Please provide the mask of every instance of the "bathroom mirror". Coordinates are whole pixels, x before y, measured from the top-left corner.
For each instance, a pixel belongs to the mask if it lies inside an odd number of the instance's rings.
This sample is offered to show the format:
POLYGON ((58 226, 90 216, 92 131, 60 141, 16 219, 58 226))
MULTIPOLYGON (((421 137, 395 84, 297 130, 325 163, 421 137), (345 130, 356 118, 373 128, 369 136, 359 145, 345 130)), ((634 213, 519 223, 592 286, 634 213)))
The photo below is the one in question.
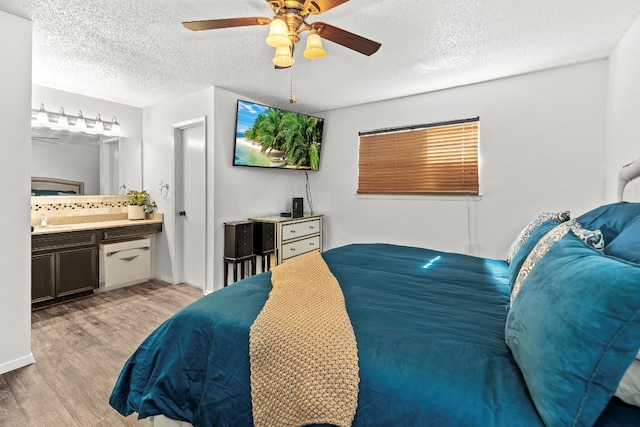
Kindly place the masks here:
POLYGON ((141 140, 137 139, 99 135, 79 132, 32 127, 32 164, 31 177, 37 177, 84 182, 84 195, 112 195, 125 194, 130 189, 142 189, 142 157, 141 140))

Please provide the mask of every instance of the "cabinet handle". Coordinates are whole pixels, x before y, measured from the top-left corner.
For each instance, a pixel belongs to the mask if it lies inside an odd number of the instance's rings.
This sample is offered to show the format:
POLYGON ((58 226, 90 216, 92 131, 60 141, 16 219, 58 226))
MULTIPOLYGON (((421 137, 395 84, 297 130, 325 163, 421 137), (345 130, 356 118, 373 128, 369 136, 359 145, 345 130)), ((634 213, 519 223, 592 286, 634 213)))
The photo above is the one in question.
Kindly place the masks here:
POLYGON ((295 252, 295 248, 290 248, 291 252, 295 252))
POLYGON ((313 226, 308 227, 311 229, 315 229, 315 227, 313 226))
MULTIPOLYGON (((125 251, 132 250, 130 249, 124 249, 118 251, 108 252, 107 251, 106 256, 109 257, 118 253, 125 251)), ((131 248, 133 249, 150 250, 150 247, 148 246, 144 247, 131 248)))
POLYGON ((294 233, 296 232, 295 229, 293 229, 289 232, 294 233))
POLYGON ((314 246, 316 245, 312 242, 308 243, 311 245, 309 246, 314 246))

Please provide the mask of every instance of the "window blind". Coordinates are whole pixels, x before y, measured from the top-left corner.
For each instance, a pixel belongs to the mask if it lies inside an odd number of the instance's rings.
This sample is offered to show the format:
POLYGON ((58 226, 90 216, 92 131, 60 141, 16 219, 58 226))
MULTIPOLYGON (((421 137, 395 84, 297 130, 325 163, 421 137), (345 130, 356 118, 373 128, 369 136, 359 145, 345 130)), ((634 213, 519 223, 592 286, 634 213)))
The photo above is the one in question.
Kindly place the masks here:
POLYGON ((478 160, 479 118, 451 122, 367 132, 360 133, 358 175, 358 194, 419 194, 442 195, 479 195, 478 160))

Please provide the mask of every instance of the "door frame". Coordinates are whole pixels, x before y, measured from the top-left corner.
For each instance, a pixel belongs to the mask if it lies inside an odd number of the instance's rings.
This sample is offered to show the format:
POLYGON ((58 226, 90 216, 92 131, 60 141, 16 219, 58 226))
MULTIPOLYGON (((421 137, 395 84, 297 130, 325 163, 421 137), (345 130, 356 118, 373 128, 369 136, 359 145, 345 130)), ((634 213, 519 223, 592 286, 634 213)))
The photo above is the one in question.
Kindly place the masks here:
MULTIPOLYGON (((179 220, 178 212, 181 208, 183 200, 181 191, 183 182, 182 163, 182 131, 189 128, 202 126, 205 143, 204 173, 205 177, 204 188, 205 223, 203 233, 207 236, 207 222, 208 217, 207 206, 207 192, 208 170, 207 153, 208 149, 207 144, 207 123, 206 116, 202 116, 196 118, 173 124, 173 163, 172 178, 174 191, 173 210, 174 234, 173 232, 174 250, 173 277, 174 283, 182 283, 184 280, 184 249, 183 245, 184 229, 184 222, 179 220)), ((203 292, 206 288, 207 280, 207 241, 205 236, 205 244, 203 250, 205 262, 204 265, 204 275, 203 292)))

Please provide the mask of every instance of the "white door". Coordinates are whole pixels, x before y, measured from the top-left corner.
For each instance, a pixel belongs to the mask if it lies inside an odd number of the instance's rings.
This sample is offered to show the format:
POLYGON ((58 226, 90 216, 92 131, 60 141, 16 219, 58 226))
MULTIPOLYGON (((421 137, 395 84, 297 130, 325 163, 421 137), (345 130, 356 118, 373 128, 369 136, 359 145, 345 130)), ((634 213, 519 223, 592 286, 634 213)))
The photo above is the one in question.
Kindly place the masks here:
POLYGON ((186 283, 205 289, 206 257, 206 135, 204 118, 197 121, 174 125, 176 146, 175 151, 176 157, 175 164, 177 193, 175 198, 177 259, 179 265, 177 281, 186 283))

